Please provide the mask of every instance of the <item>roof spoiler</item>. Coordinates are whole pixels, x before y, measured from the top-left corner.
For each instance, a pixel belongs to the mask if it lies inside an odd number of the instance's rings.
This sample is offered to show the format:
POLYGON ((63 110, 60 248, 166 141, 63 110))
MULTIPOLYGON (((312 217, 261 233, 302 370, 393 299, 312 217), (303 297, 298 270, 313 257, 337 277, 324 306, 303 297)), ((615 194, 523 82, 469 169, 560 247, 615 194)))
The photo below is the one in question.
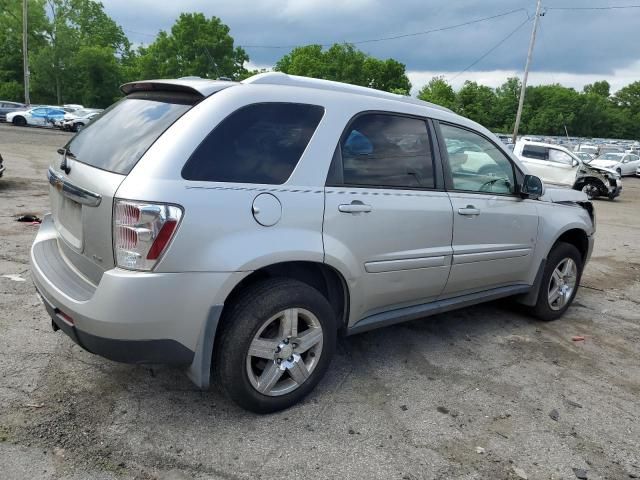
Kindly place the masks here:
POLYGON ((154 91, 169 92, 179 92, 193 94, 204 98, 222 89, 237 85, 237 83, 228 81, 218 80, 220 81, 187 77, 182 79, 150 80, 131 82, 121 85, 120 90, 126 95, 137 92, 150 92, 154 91))

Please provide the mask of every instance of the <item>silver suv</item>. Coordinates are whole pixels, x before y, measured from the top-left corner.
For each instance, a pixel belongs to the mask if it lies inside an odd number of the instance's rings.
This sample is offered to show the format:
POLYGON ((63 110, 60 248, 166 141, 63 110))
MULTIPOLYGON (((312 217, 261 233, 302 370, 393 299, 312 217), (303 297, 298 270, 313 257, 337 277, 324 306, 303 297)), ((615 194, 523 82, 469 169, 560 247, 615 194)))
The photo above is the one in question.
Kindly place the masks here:
POLYGON ((231 399, 249 410, 267 412, 289 407, 311 391, 328 369, 339 334, 352 334, 512 295, 544 321, 560 317, 571 304, 593 245, 594 212, 584 193, 566 189, 547 189, 486 129, 443 108, 406 97, 333 82, 267 72, 240 83, 194 79, 144 81, 123 85, 124 98, 102 113, 62 148, 48 170, 52 213, 46 216, 31 250, 32 276, 56 328, 61 330, 88 351, 122 362, 171 364, 184 367, 196 386, 207 389, 213 372, 231 399))

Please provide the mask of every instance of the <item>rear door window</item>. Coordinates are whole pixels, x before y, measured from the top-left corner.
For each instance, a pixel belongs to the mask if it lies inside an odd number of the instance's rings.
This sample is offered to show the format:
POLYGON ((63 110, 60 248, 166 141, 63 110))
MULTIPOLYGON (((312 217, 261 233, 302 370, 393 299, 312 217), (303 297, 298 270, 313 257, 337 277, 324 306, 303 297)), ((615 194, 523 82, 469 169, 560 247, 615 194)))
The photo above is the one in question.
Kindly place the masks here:
POLYGON ((548 160, 548 148, 544 147, 537 146, 531 145, 524 145, 522 153, 522 156, 527 158, 539 160, 548 160))
POLYGON ((340 157, 335 157, 342 160, 342 169, 334 161, 328 181, 330 185, 343 185, 384 188, 426 188, 430 189, 435 187, 432 147, 425 120, 384 113, 367 113, 356 118, 347 129, 340 144, 340 157))
POLYGON ((307 104, 270 102, 254 104, 243 107, 228 116, 206 137, 189 159, 182 170, 182 176, 187 180, 217 182, 232 182, 258 184, 281 184, 286 182, 301 158, 324 113, 324 107, 307 104))
POLYGON ((196 103, 202 97, 190 94, 175 92, 168 93, 156 92, 141 92, 130 95, 110 107, 73 137, 66 147, 69 154, 76 160, 100 169, 120 174, 128 174, 142 156, 161 134, 196 103))

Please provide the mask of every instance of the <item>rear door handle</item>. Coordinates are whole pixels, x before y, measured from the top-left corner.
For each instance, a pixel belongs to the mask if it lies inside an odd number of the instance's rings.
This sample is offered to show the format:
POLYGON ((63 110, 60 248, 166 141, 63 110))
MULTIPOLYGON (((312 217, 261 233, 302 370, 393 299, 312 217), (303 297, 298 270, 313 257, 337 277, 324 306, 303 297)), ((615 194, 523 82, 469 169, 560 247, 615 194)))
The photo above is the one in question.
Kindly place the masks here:
POLYGON ((476 216, 480 214, 480 210, 476 208, 472 205, 467 205, 466 207, 458 209, 458 213, 461 215, 470 216, 476 216))
POLYGON ((363 213, 367 213, 372 211, 372 206, 356 200, 348 204, 341 204, 338 206, 338 210, 343 213, 349 213, 354 214, 363 213))

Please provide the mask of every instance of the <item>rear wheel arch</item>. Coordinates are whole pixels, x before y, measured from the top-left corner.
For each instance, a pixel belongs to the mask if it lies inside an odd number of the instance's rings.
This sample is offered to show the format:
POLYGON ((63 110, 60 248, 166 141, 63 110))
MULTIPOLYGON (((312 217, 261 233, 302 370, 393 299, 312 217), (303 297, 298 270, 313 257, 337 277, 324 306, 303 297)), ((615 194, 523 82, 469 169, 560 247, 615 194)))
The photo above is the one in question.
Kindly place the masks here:
POLYGON ((349 307, 349 294, 347 284, 342 274, 332 267, 323 263, 308 261, 291 261, 268 265, 256 270, 239 282, 231 291, 225 300, 221 317, 222 321, 225 316, 225 311, 228 310, 241 293, 253 284, 269 278, 288 278, 297 280, 318 290, 329 302, 334 312, 338 328, 345 328, 347 323, 349 307))

